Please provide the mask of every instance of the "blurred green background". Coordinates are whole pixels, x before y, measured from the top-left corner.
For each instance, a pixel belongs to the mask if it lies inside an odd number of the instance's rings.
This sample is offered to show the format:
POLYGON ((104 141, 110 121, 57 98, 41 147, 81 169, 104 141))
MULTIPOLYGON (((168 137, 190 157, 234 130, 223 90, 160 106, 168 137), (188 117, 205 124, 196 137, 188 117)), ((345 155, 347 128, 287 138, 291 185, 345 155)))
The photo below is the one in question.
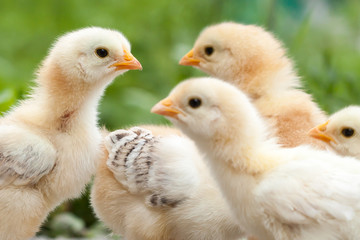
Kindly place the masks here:
MULTIPOLYGON (((112 130, 140 123, 164 123, 163 118, 149 113, 151 106, 166 95, 175 84, 188 77, 203 75, 199 70, 177 65, 178 61, 191 47, 198 34, 205 26, 223 21, 234 21, 250 24, 258 24, 273 32, 288 47, 288 53, 294 61, 306 89, 327 113, 331 113, 347 105, 360 103, 360 0, 340 0, 325 1, 299 0, 295 1, 285 0, 159 0, 155 1, 141 0, 59 0, 55 1, 43 0, 15 0, 11 1, 1 0, 0 8, 0 112, 4 113, 20 99, 24 97, 33 84, 32 80, 37 66, 47 53, 49 47, 55 38, 68 31, 88 26, 98 26, 117 29, 123 32, 132 44, 132 53, 143 65, 143 71, 131 71, 120 77, 108 88, 100 106, 100 123, 112 130)), ((108 235, 104 227, 95 218, 88 203, 88 191, 83 197, 77 200, 64 203, 52 213, 39 235, 54 237, 96 237, 108 235)))

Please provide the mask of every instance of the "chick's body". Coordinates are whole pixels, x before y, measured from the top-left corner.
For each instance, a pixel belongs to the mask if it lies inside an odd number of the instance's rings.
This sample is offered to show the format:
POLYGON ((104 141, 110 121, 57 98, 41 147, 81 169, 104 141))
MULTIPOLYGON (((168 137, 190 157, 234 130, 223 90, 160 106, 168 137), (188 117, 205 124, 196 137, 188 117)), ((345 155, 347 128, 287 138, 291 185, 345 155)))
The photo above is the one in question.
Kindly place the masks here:
POLYGON ((91 195, 91 203, 100 219, 115 232, 130 240, 140 239, 149 240, 181 239, 185 240, 196 239, 238 239, 244 235, 243 230, 238 226, 220 193, 203 160, 203 155, 199 154, 193 142, 176 129, 164 126, 144 125, 143 128, 151 132, 156 144, 150 144, 151 150, 145 150, 146 145, 142 146, 142 150, 132 164, 130 159, 119 154, 130 156, 138 146, 142 136, 127 142, 124 148, 115 145, 130 135, 125 130, 111 132, 106 141, 108 146, 105 152, 115 156, 105 156, 99 164, 91 195), (124 170, 119 170, 119 166, 126 166, 124 170), (138 168, 145 165, 146 169, 138 168))
POLYGON ((0 216, 0 240, 16 240, 27 239, 33 236, 48 213, 64 200, 79 196, 84 187, 90 180, 95 171, 96 161, 101 155, 100 147, 101 137, 97 127, 97 104, 106 86, 118 75, 126 71, 110 65, 124 63, 124 51, 129 49, 129 44, 122 34, 115 31, 93 27, 83 29, 66 34, 57 41, 38 71, 37 84, 29 98, 23 101, 0 120, 0 216), (95 53, 99 49, 106 48, 111 56, 100 57, 95 53))
POLYGON ((191 51, 181 59, 180 64, 194 66, 215 77, 234 84, 248 95, 262 116, 266 117, 268 121, 273 127, 273 134, 279 137, 279 142, 285 146, 294 147, 303 144, 311 144, 324 149, 324 144, 315 141, 306 134, 313 127, 326 119, 324 114, 312 99, 310 95, 301 90, 301 84, 291 61, 286 55, 286 51, 280 42, 270 33, 258 26, 233 23, 229 22, 215 25, 205 28, 200 34, 191 51))
POLYGON ((333 153, 314 149, 308 146, 302 146, 294 148, 284 148, 277 144, 276 139, 269 137, 270 133, 267 125, 245 95, 229 84, 216 79, 204 78, 181 82, 169 95, 166 99, 157 104, 152 111, 166 116, 177 126, 195 141, 200 150, 207 154, 211 169, 229 205, 234 212, 239 223, 249 235, 255 236, 259 239, 286 239, 290 240, 321 239, 357 239, 359 235, 360 217, 360 164, 355 158, 341 157, 333 153))

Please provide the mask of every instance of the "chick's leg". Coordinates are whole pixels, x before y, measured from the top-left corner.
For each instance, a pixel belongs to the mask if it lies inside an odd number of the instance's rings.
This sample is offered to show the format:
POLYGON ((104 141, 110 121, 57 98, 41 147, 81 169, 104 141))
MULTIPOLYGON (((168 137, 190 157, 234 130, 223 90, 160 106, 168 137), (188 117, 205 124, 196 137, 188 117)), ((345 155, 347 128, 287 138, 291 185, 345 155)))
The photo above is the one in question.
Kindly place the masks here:
POLYGON ((109 152, 109 157, 107 161, 108 168, 114 173, 115 178, 133 194, 145 194, 145 200, 148 205, 155 207, 174 207, 192 195, 198 183, 198 175, 195 167, 191 160, 198 151, 189 139, 178 136, 167 136, 165 137, 153 136, 149 130, 135 127, 128 131, 124 130, 118 130, 111 133, 106 139, 106 146, 109 152))

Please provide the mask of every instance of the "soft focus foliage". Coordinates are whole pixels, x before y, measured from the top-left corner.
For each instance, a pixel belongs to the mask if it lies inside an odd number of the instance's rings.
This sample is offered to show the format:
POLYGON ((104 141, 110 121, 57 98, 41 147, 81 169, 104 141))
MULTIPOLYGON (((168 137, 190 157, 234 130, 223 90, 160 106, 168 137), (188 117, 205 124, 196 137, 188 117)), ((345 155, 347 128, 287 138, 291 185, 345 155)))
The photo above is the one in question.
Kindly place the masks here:
MULTIPOLYGON (((148 112, 152 105, 165 96, 176 83, 188 77, 203 75, 200 71, 189 67, 179 66, 178 61, 191 47, 199 32, 207 25, 224 21, 233 21, 264 26, 283 41, 296 65, 306 90, 311 93, 324 110, 331 113, 349 104, 360 104, 360 0, 326 1, 277 0, 159 0, 155 1, 141 0, 55 0, 51 1, 43 0, 30 1, 26 0, 3 1, 0 5, 0 112, 5 112, 30 90, 36 69, 56 37, 68 31, 87 26, 98 26, 117 29, 123 32, 132 43, 132 53, 143 65, 143 71, 131 71, 120 77, 108 88, 100 106, 100 123, 111 130, 141 123, 166 123, 162 118, 148 112)), ((107 234, 95 219, 89 206, 86 194, 83 198, 61 205, 50 217, 41 234, 53 237, 58 236, 89 237, 102 236, 107 234), (63 222, 67 222, 70 226, 64 226, 63 222)))

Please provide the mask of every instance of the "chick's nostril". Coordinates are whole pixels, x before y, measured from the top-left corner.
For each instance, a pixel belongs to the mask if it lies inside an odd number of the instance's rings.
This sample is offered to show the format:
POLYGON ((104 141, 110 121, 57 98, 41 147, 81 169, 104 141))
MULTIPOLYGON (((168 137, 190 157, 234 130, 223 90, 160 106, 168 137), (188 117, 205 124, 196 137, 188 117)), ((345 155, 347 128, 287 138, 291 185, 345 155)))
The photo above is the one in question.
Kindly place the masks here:
POLYGON ((133 60, 133 58, 127 55, 124 55, 124 59, 125 61, 129 61, 133 60))
POLYGON ((329 120, 324 123, 318 126, 318 130, 322 132, 325 132, 327 128, 327 124, 328 125, 330 120, 329 120))

